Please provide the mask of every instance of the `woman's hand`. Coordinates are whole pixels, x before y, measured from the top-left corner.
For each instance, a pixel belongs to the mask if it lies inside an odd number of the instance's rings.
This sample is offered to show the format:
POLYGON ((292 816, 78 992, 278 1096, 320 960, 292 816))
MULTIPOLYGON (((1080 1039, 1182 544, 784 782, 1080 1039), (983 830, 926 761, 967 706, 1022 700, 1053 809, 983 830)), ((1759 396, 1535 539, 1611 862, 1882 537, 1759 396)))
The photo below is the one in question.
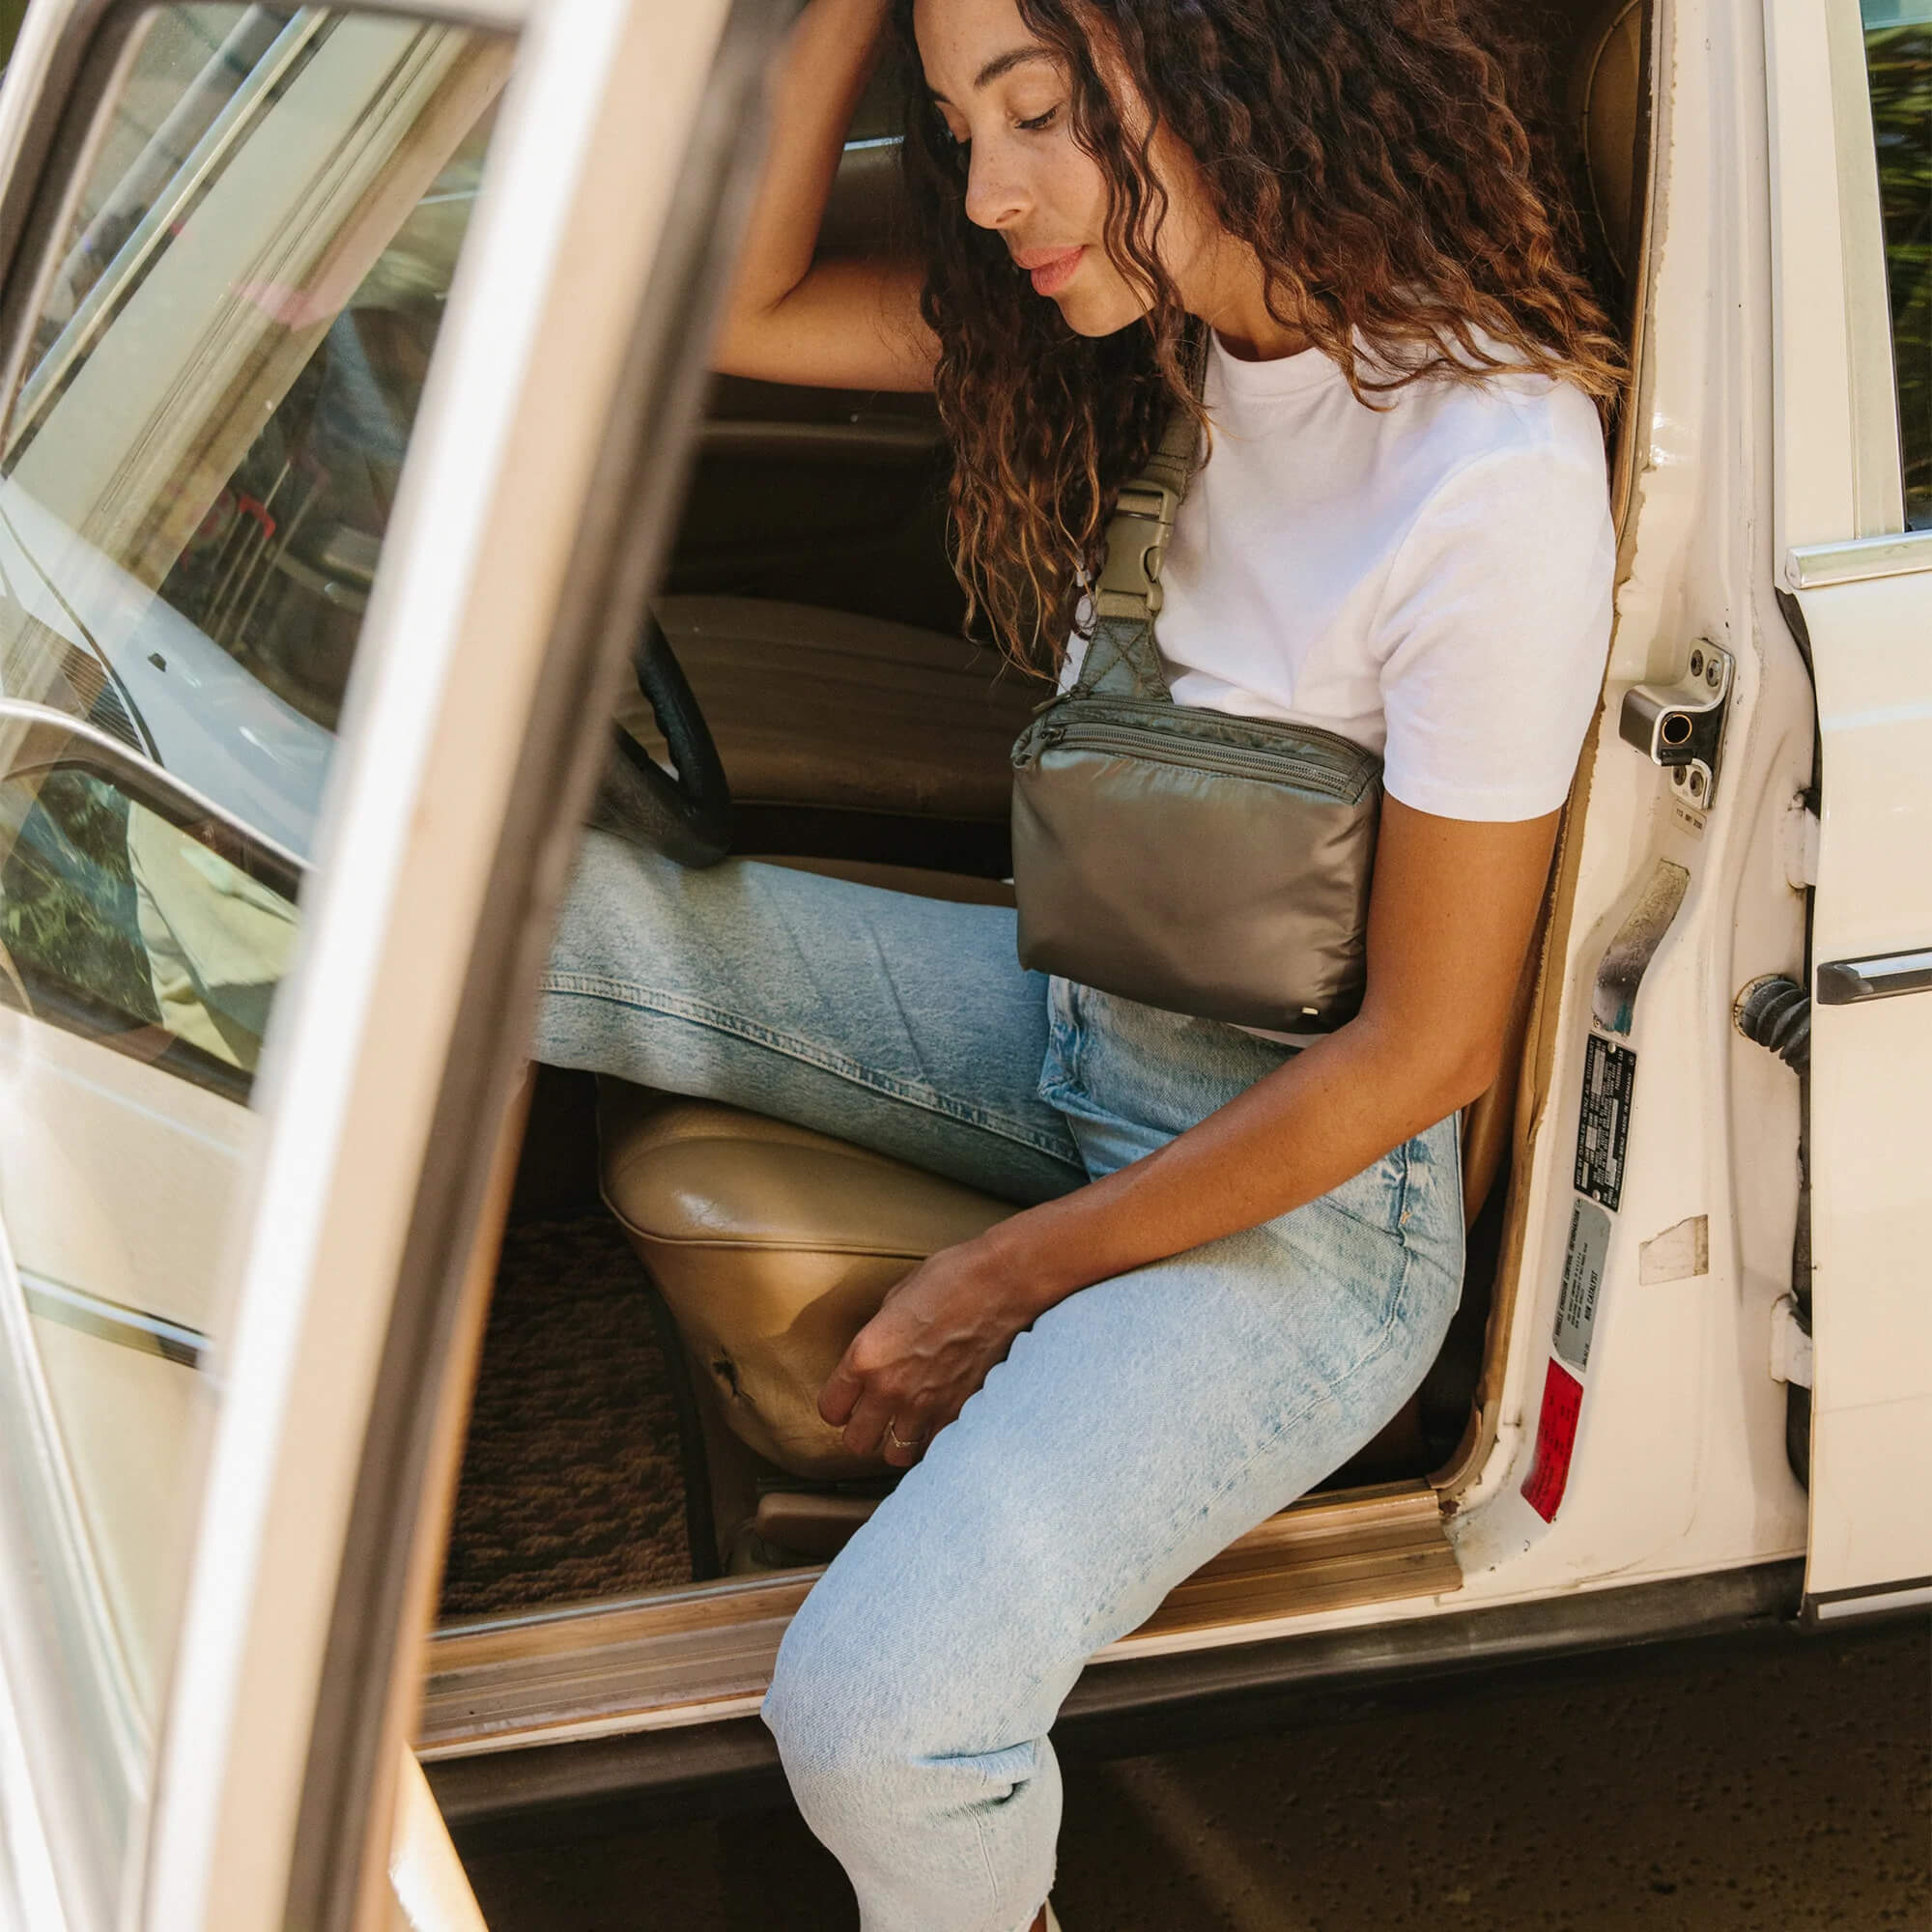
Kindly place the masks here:
POLYGON ((826 1422, 841 1430, 845 1445, 857 1456, 882 1455, 894 1466, 910 1466, 936 1433, 952 1421, 1037 1313, 995 1244, 982 1237, 943 1250, 926 1260, 891 1291, 876 1316, 858 1333, 821 1392, 818 1409, 826 1422))

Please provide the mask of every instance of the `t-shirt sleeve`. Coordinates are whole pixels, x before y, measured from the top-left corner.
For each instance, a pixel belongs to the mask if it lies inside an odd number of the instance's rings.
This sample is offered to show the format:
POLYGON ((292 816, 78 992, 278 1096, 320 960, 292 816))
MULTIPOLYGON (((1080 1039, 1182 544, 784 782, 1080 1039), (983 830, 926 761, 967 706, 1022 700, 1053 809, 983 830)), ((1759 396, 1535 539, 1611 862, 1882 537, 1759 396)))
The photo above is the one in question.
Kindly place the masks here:
POLYGON ((1477 459, 1446 478, 1419 512, 1391 568, 1375 626, 1387 731, 1384 781, 1388 793, 1420 811, 1469 820, 1507 821, 1539 817, 1563 804, 1601 688, 1611 621, 1614 546, 1602 461, 1546 448, 1507 450, 1477 459))

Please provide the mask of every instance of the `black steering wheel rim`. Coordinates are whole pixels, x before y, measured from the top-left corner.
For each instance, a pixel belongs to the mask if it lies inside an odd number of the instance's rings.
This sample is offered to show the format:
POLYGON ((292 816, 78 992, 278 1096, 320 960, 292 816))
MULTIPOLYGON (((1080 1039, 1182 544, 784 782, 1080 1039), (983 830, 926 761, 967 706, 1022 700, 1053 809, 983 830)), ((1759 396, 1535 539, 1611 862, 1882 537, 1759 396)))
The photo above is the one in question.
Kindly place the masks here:
POLYGON ((689 868, 713 866, 728 854, 730 839, 730 796, 725 773, 702 712, 658 618, 648 611, 632 657, 637 681, 668 747, 675 773, 667 772, 629 732, 612 723, 613 744, 591 822, 657 850, 689 868))

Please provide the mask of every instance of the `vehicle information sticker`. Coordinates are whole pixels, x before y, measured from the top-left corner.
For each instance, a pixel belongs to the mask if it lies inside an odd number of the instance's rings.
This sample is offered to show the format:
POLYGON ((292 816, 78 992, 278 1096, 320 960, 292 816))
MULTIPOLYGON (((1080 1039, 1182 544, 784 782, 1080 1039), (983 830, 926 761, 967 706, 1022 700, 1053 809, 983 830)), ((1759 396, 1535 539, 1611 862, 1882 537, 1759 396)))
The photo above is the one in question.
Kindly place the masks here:
POLYGON ((1546 1522, 1552 1521, 1566 1490, 1583 1386, 1552 1358, 1548 1362, 1532 1467, 1520 1490, 1527 1503, 1546 1522))
POLYGON ((1635 1053, 1593 1034, 1588 1039, 1576 1160, 1575 1184, 1577 1191, 1614 1212, 1619 1206, 1635 1065, 1635 1053))
POLYGON ((1577 1369, 1586 1369, 1611 1224, 1609 1215, 1592 1203, 1580 1199, 1574 1201, 1554 1337, 1555 1351, 1577 1369))

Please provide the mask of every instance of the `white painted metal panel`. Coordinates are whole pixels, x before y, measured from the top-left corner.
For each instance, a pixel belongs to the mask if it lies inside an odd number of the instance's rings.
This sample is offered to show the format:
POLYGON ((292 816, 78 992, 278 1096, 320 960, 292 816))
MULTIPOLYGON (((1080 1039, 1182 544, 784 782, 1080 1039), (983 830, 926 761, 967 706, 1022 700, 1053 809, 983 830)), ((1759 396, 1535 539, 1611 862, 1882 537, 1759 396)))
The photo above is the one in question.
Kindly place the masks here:
MULTIPOLYGON (((1816 1596, 1932 1574, 1932 992, 1835 1006, 1814 1004, 1812 1104, 1814 1339, 1809 1594, 1816 1596)), ((1799 593, 1811 638, 1820 696, 1822 803, 1819 878, 1814 906, 1813 960, 1827 962, 1932 946, 1932 570, 1799 593)))
MULTIPOLYGON (((1767 8, 1773 181, 1778 576, 1802 611, 1812 656, 1819 713, 1821 826, 1811 941, 1813 966, 1932 946, 1932 537, 1906 535, 1877 169, 1859 0, 1770 0, 1767 8)), ((1820 1004, 1814 986, 1810 1134, 1814 1336, 1807 1592, 1813 1600, 1932 1574, 1932 1262, 1926 1258, 1932 1201, 1932 995, 1910 994, 1839 1006, 1820 1004)))
POLYGON ((1642 356, 1627 424, 1634 471, 1620 554, 1605 706, 1588 754, 1572 921, 1545 973, 1560 977, 1562 1009, 1549 1019, 1550 1080, 1530 1120, 1530 1165, 1521 1176, 1522 1250, 1493 1451, 1459 1495, 1450 1532, 1465 1573, 1461 1608, 1795 1556, 1805 1542, 1805 1499, 1783 1456, 1784 1393, 1767 1366, 1772 1310, 1787 1287, 1797 1193, 1798 1081, 1727 1026, 1731 997, 1750 978, 1801 970, 1804 910, 1780 855, 1780 825, 1811 769, 1811 695, 1801 658, 1778 621, 1757 621, 1756 599, 1771 603, 1767 543, 1773 462, 1772 332, 1761 292, 1770 278, 1765 70, 1757 8, 1677 0, 1656 10, 1655 182, 1642 356), (1661 864, 1684 874, 1684 896, 1635 991, 1618 1044, 1636 1055, 1625 1178, 1605 1250, 1591 1348, 1561 1505, 1547 1522, 1521 1492, 1538 1467, 1542 1413, 1577 1203, 1576 1161, 1599 974, 1661 864), (1618 708, 1629 685, 1682 678, 1696 639, 1720 640, 1737 663, 1719 803, 1709 813, 1685 812, 1664 773, 1619 736, 1618 708), (1658 1264, 1686 1225, 1702 1228, 1688 1264, 1658 1264))

